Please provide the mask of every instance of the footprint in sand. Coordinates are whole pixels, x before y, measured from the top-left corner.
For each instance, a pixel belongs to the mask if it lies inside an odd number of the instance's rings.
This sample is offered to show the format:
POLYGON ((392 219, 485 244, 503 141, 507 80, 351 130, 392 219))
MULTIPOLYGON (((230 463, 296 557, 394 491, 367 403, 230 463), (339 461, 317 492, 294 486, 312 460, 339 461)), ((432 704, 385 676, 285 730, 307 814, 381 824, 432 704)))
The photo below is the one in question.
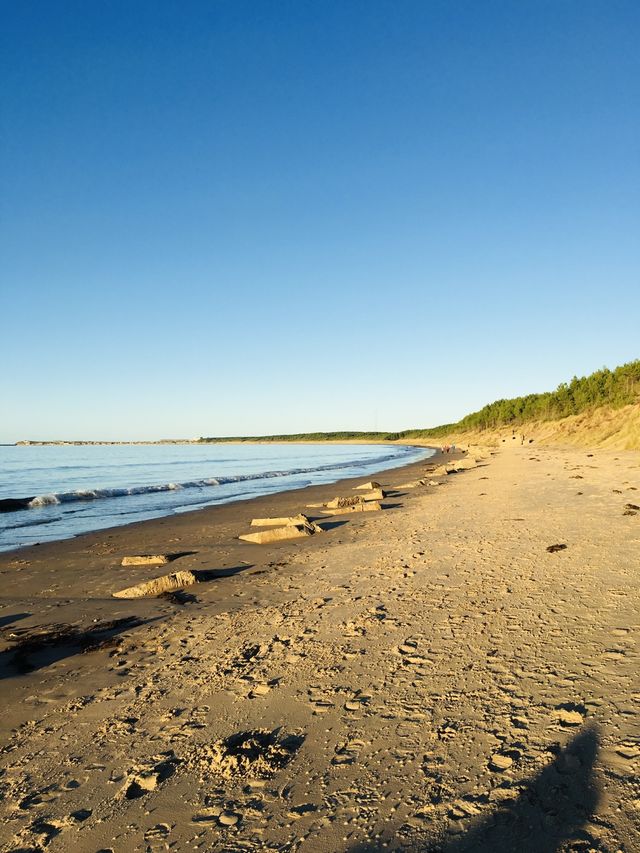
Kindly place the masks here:
POLYGON ((217 822, 223 810, 221 806, 204 807, 201 811, 193 815, 191 819, 193 823, 200 823, 217 822))
POLYGON ((151 768, 143 770, 128 776, 123 792, 125 798, 129 800, 140 798, 153 791, 161 784, 173 775, 175 772, 178 760, 172 752, 163 754, 163 759, 153 764, 151 768))
MULTIPOLYGON (((39 845, 48 846, 54 838, 60 834, 69 824, 68 820, 46 819, 41 818, 33 822, 28 828, 30 832, 38 838, 39 845)), ((42 849, 38 845, 37 850, 42 849)))
POLYGON ((628 635, 631 629, 624 627, 620 628, 614 628, 611 632, 613 636, 620 637, 624 637, 628 635))
POLYGON ((79 823, 83 822, 89 818, 93 813, 93 809, 78 809, 70 814, 69 817, 73 820, 79 823))
POLYGON ((366 745, 365 741, 354 739, 349 741, 341 743, 336 747, 335 754, 332 760, 332 764, 337 765, 346 765, 353 764, 357 759, 360 752, 366 745))
POLYGON ((40 790, 30 793, 19 802, 19 808, 26 811, 30 809, 53 801, 57 799, 61 792, 58 785, 50 785, 40 790))
POLYGON ((226 778, 258 777, 269 778, 292 761, 304 742, 306 735, 299 733, 289 734, 278 728, 273 730, 259 729, 238 732, 212 744, 195 744, 183 757, 185 767, 198 773, 202 779, 218 776, 226 778))
POLYGON ((167 824, 163 823, 159 823, 147 830, 144 835, 144 839, 146 843, 161 842, 165 842, 171 831, 171 827, 167 824))
POLYGON ((626 657, 626 653, 624 650, 616 648, 612 648, 604 650, 603 656, 609 660, 616 661, 622 660, 626 657))

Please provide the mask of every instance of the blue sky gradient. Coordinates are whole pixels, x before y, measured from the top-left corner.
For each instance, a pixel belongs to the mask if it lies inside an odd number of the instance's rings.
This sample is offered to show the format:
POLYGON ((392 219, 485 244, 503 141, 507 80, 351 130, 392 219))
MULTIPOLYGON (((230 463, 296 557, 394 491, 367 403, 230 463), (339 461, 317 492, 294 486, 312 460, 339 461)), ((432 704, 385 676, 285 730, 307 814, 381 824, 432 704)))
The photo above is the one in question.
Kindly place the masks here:
POLYGON ((1 394, 0 442, 27 438, 126 439, 344 429, 398 429, 447 423, 497 398, 553 388, 563 380, 640 357, 640 294, 640 5, 620 0, 422 2, 266 0, 39 2, 2 3, 0 123, 1 394))

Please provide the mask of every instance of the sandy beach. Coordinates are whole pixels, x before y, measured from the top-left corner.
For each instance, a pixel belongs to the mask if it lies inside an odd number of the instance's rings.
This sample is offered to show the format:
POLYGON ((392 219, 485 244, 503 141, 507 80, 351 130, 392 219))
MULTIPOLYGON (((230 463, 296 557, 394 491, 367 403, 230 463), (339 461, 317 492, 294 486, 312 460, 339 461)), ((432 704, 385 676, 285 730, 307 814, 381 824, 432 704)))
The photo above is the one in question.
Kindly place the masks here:
POLYGON ((631 851, 640 849, 640 735, 637 633, 640 598, 640 453, 501 445, 465 472, 432 477, 437 458, 378 475, 388 494, 385 511, 325 519, 326 532, 301 541, 264 546, 238 541, 253 517, 294 515, 312 503, 351 493, 356 481, 320 486, 131 525, 0 555, 0 676, 2 680, 0 848, 7 851, 288 850, 333 851, 631 851), (112 599, 113 591, 183 568, 207 573, 207 580, 171 597, 130 600, 112 599), (178 554, 168 567, 121 567, 122 556, 149 553, 178 554), (439 484, 397 488, 423 477, 439 484))

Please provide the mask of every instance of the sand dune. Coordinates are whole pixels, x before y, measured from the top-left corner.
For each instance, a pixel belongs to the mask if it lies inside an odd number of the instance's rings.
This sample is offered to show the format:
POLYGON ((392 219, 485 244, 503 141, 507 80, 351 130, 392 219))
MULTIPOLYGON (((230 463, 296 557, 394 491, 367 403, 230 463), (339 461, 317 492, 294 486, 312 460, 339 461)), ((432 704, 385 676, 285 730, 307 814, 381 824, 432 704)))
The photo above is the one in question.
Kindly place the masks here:
MULTIPOLYGON (((511 441, 514 434, 517 441, 524 434, 528 443, 531 438, 535 444, 540 446, 594 448, 613 450, 640 450, 640 402, 617 409, 603 406, 555 421, 534 421, 511 428, 504 427, 496 429, 452 434, 444 438, 437 439, 441 443, 464 445, 488 444, 495 446, 511 441)), ((416 439, 416 445, 422 443, 416 439)))

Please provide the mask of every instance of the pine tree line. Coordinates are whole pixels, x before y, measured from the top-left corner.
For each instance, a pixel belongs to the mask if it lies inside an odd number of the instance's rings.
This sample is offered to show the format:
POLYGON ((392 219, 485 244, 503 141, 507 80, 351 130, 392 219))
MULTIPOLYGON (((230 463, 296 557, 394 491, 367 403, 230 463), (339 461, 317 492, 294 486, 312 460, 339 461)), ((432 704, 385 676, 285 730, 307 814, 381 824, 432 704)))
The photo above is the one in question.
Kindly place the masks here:
POLYGON ((361 432, 347 431, 254 437, 222 438, 201 438, 200 442, 209 443, 233 441, 312 441, 357 439, 362 440, 395 441, 407 438, 437 438, 451 433, 472 430, 483 430, 509 426, 515 427, 530 421, 544 421, 557 420, 605 405, 616 408, 638 401, 640 397, 640 360, 636 360, 616 368, 612 371, 605 367, 585 377, 575 377, 568 383, 561 383, 555 391, 496 401, 461 419, 458 423, 442 425, 434 428, 406 430, 399 432, 361 432))

